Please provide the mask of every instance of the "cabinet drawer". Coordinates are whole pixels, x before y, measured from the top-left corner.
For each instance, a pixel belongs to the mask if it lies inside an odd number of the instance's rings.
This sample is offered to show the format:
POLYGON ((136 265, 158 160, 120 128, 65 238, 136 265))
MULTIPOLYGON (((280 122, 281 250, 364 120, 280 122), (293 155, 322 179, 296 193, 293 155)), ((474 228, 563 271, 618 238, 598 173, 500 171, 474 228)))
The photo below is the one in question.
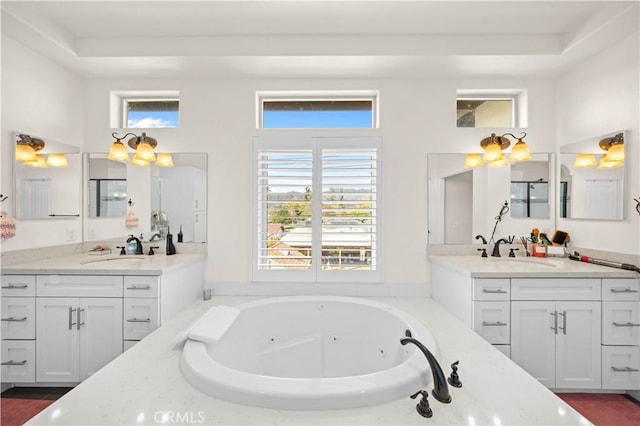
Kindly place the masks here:
POLYGON ((626 302, 603 302, 602 331, 602 340, 603 344, 619 345, 640 345, 640 304, 637 302, 626 302))
POLYGON ((35 281, 36 283, 35 275, 1 275, 1 293, 2 297, 13 296, 35 296, 35 281))
POLYGON ((618 346, 602 346, 602 385, 603 389, 629 390, 636 390, 640 389, 640 347, 618 346))
POLYGON ((604 278, 602 281, 602 300, 613 301, 636 301, 640 300, 640 280, 633 278, 619 278, 615 279, 611 278, 604 278))
POLYGON ((601 279, 597 278, 546 278, 542 279, 536 278, 511 278, 511 300, 601 300, 601 279))
POLYGON ((124 298, 123 321, 123 339, 128 340, 139 340, 143 338, 158 327, 159 323, 159 300, 154 298, 124 298))
POLYGON ((159 276, 124 276, 124 296, 138 298, 147 297, 159 297, 159 276))
POLYGON ((35 382, 35 340, 3 340, 1 344, 2 345, 1 366, 1 379, 3 383, 10 382, 18 383, 35 382))
POLYGON ((510 280, 507 278, 501 279, 495 278, 497 279, 473 279, 473 286, 474 290, 473 294, 474 300, 503 300, 508 301, 510 298, 510 280))
POLYGON ((41 297, 123 297, 123 276, 97 275, 38 275, 36 278, 36 296, 41 297))
POLYGON ((1 305, 2 309, 2 313, 1 330, 3 339, 35 339, 35 297, 7 297, 2 299, 1 305))
POLYGON ((486 340, 493 344, 510 344, 510 302, 503 302, 481 301, 473 303, 473 310, 474 322, 473 329, 486 340))

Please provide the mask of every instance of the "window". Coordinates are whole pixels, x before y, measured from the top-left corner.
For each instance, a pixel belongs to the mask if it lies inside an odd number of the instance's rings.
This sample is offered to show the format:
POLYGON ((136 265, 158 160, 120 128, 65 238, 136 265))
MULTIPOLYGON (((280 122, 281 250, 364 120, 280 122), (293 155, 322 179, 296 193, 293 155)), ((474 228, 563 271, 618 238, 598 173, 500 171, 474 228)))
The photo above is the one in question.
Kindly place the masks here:
POLYGON ((364 129, 377 127, 376 112, 377 95, 368 92, 364 93, 336 94, 291 94, 283 93, 258 93, 259 116, 258 127, 266 129, 302 129, 341 128, 364 129))
POLYGON ((379 239, 380 161, 380 138, 262 138, 254 138, 254 212, 253 281, 294 280, 323 282, 344 280, 376 282, 380 280, 380 243, 379 239))
POLYGON ((126 128, 177 128, 179 120, 179 101, 174 99, 124 99, 123 110, 125 114, 125 120, 126 128))
POLYGON ((523 90, 512 90, 497 89, 493 90, 457 90, 456 111, 457 127, 500 128, 526 127, 527 93, 523 90))
POLYGON ((111 91, 111 128, 179 128, 179 110, 180 104, 178 91, 111 91))

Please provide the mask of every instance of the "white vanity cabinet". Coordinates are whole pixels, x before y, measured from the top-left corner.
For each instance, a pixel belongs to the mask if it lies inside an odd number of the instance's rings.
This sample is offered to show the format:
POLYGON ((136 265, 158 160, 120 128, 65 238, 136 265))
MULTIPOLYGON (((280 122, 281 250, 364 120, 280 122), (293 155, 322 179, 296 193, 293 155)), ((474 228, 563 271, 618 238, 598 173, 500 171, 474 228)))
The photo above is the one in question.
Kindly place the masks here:
POLYGON ((602 365, 603 389, 627 389, 636 390, 640 389, 640 279, 604 278, 602 289, 602 304, 603 308, 602 323, 602 365))
POLYGON ((3 275, 1 281, 1 294, 2 298, 1 305, 2 320, 1 325, 2 340, 1 359, 1 372, 2 382, 24 383, 35 381, 35 327, 36 323, 35 308, 35 275, 3 275))
POLYGON ((472 305, 473 315, 472 328, 485 339, 508 356, 510 356, 510 331, 511 327, 510 310, 510 280, 503 278, 478 278, 473 280, 473 301, 472 305))
POLYGON ((160 288, 160 277, 156 276, 124 276, 124 308, 123 327, 124 349, 126 350, 158 327, 160 323, 160 304, 159 300, 160 288))
POLYGON ((44 275, 37 276, 36 305, 37 318, 36 337, 36 382, 78 382, 87 378, 122 353, 123 283, 123 276, 44 275))
POLYGON ((601 315, 600 292, 600 279, 547 278, 543 280, 534 278, 511 278, 512 294, 511 359, 549 388, 568 389, 596 389, 601 387, 600 319, 601 315))

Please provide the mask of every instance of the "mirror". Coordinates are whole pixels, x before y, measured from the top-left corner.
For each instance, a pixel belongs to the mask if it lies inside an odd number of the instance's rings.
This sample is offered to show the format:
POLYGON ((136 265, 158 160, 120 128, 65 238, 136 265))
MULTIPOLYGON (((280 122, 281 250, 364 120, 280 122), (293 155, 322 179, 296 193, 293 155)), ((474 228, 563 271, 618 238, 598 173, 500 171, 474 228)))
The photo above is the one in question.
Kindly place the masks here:
POLYGON ((15 217, 19 219, 51 219, 75 217, 80 217, 81 183, 81 158, 78 147, 66 144, 24 132, 16 132, 14 150, 14 187, 16 196, 15 217))
POLYGON ((207 242, 207 153, 172 153, 174 167, 160 167, 153 165, 147 168, 108 160, 106 152, 85 154, 86 159, 85 218, 85 241, 89 241, 124 238, 130 234, 138 235, 143 234, 143 239, 157 241, 158 245, 163 244, 167 234, 170 230, 174 242, 178 242, 181 229, 182 242, 207 242), (100 188, 98 182, 108 189, 104 193, 100 188), (107 196, 99 199, 99 193, 107 196))
POLYGON ((87 198, 88 206, 88 217, 92 218, 97 217, 125 217, 127 212, 127 166, 123 163, 108 160, 106 154, 90 153, 92 154, 85 154, 88 158, 88 194, 87 198))
POLYGON ((553 190, 552 177, 550 173, 553 156, 545 153, 531 154, 531 161, 514 163, 507 167, 498 167, 492 168, 485 165, 480 167, 468 169, 464 168, 466 154, 456 153, 428 154, 428 244, 472 244, 476 235, 480 234, 489 239, 495 223, 495 219, 505 201, 509 201, 509 213, 499 224, 496 235, 528 235, 533 227, 547 228, 552 232, 553 220, 550 214, 550 195, 553 190))
POLYGON ((511 168, 510 183, 511 187, 510 198, 510 213, 512 217, 525 218, 536 218, 549 219, 549 179, 550 173, 549 162, 547 154, 533 154, 530 161, 512 163, 511 168))
POLYGON ((623 220, 625 211, 624 206, 625 177, 624 156, 624 146, 625 132, 621 130, 585 140, 565 145, 560 147, 560 188, 558 200, 559 218, 579 219, 623 220), (605 162, 607 154, 616 150, 622 159, 612 162, 605 162), (611 149, 616 144, 617 148, 611 149))

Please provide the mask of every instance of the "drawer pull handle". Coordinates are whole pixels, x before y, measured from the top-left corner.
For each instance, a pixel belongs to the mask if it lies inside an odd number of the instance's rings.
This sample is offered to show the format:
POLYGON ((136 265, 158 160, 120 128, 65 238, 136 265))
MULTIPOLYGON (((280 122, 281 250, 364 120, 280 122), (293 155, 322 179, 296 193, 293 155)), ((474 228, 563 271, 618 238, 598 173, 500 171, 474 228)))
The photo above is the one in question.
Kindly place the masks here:
POLYGON ((28 288, 28 286, 27 284, 17 285, 13 284, 9 284, 5 286, 2 286, 2 289, 23 289, 28 288))
POLYGON ((632 289, 628 287, 626 288, 612 288, 609 290, 613 293, 638 293, 638 290, 636 290, 632 289))
POLYGON ((143 286, 138 287, 140 286, 132 285, 134 286, 128 287, 127 286, 127 290, 150 290, 151 287, 149 285, 143 286))
POLYGON ((557 311, 555 311, 550 313, 550 315, 554 317, 554 324, 550 329, 554 331, 554 334, 558 335, 558 315, 557 311))
POLYGON ((506 326, 509 324, 498 321, 496 322, 484 322, 483 320, 482 325, 485 326, 506 326))
POLYGON ((18 362, 11 360, 7 362, 2 362, 1 365, 12 366, 18 366, 25 365, 27 362, 27 360, 25 360, 18 362))
POLYGON ((612 371, 617 372, 636 372, 640 371, 639 369, 629 367, 619 368, 612 366, 611 369, 612 371))
POLYGON ((612 324, 617 327, 639 327, 640 325, 640 324, 628 322, 627 323, 623 323, 613 322, 612 324))
POLYGON ((127 319, 127 322, 144 322, 146 323, 151 322, 150 318, 143 319, 135 318, 135 317, 131 319, 127 319))
POLYGON ((27 317, 17 318, 11 317, 7 317, 9 318, 2 318, 1 321, 16 322, 23 322, 27 320, 27 317))
POLYGON ((482 289, 483 293, 498 294, 506 294, 507 292, 506 290, 498 289, 494 290, 486 289, 482 289))
POLYGON ((563 317, 563 326, 561 327, 557 327, 562 330, 563 330, 563 334, 566 335, 567 333, 567 315, 566 311, 564 311, 557 314, 563 317))

